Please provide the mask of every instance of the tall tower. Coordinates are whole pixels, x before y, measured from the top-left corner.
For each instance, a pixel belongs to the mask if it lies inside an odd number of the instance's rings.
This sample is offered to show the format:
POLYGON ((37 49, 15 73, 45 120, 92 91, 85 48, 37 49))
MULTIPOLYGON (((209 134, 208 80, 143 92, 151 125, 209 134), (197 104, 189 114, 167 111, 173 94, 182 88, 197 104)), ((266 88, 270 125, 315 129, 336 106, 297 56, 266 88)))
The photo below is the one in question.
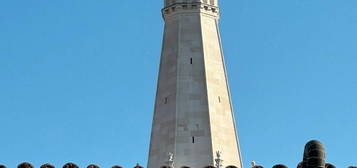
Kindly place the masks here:
POLYGON ((238 139, 237 138, 235 124, 229 90, 227 81, 222 49, 218 27, 219 11, 217 0, 165 0, 165 7, 161 10, 165 21, 165 26, 161 59, 152 130, 148 164, 148 168, 160 168, 164 166, 173 166, 176 168, 188 167, 195 168, 203 168, 207 166, 226 167, 230 166, 233 167, 242 168, 238 139), (221 151, 221 155, 216 153, 221 151))

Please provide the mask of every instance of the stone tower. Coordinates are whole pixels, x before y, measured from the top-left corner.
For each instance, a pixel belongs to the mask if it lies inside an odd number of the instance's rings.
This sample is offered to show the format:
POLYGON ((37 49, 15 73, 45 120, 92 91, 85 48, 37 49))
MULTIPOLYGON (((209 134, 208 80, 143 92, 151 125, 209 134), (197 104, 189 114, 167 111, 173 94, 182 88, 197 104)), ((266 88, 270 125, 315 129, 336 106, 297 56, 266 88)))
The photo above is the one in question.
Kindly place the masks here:
POLYGON ((165 7, 161 10, 165 21, 165 26, 161 59, 152 130, 149 156, 148 163, 148 168, 160 168, 164 166, 179 168, 185 167, 198 168, 203 168, 208 166, 223 167, 233 167, 242 168, 239 146, 228 85, 227 81, 222 48, 218 26, 219 12, 218 4, 217 0, 165 0, 165 7))

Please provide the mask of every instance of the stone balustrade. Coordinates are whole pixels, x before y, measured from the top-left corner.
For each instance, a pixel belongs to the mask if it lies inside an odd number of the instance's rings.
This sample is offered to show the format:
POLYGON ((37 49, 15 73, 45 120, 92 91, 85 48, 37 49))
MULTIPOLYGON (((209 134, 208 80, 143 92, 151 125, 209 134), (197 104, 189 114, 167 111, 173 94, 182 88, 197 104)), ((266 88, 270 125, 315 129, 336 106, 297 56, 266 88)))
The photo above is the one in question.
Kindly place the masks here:
MULTIPOLYGON (((297 168, 336 168, 335 166, 325 161, 325 150, 322 143, 318 141, 314 140, 312 140, 305 145, 304 156, 303 154, 303 159, 297 166, 297 168)), ((35 168, 31 163, 27 162, 23 162, 16 167, 19 168, 35 168)), ((62 168, 80 168, 75 163, 69 162, 62 166, 62 168)), ((41 166, 39 167, 42 168, 55 168, 55 166, 48 163, 41 166)), ((285 165, 281 164, 277 164, 272 167, 273 168, 289 168, 285 165)), ((91 164, 86 167, 89 168, 100 168, 100 166, 93 164, 91 164)), ((255 165, 255 163, 250 167, 253 168, 264 168, 263 166, 259 165, 255 165)), ((226 167, 220 167, 223 168, 239 168, 235 166, 228 166, 226 167)), ((133 168, 145 168, 138 164, 133 168)), ((203 167, 206 168, 217 168, 209 164, 209 166, 203 167)), ((123 167, 116 165, 111 167, 113 168, 123 168, 123 167)), ((171 168, 173 167, 163 165, 165 166, 159 167, 162 168, 171 168)), ((8 168, 4 165, 0 165, 0 168, 8 168)), ((357 166, 350 166, 347 168, 357 168, 357 166)), ((186 166, 187 167, 180 167, 183 168, 191 168, 186 166)))

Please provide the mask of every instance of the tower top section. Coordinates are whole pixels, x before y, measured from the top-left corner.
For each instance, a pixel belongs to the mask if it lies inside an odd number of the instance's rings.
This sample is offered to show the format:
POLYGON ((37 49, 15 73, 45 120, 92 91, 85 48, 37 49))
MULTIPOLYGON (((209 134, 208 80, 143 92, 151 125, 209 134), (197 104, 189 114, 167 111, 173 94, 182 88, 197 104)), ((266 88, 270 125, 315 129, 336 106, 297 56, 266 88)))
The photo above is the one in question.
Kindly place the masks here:
POLYGON ((193 4, 197 3, 202 4, 200 3, 212 6, 218 7, 218 0, 164 0, 165 2, 165 7, 168 7, 175 4, 193 4))
POLYGON ((162 10, 162 12, 164 19, 168 18, 173 15, 184 13, 201 13, 212 16, 213 17, 218 18, 219 15, 218 0, 164 0, 164 7, 162 10))

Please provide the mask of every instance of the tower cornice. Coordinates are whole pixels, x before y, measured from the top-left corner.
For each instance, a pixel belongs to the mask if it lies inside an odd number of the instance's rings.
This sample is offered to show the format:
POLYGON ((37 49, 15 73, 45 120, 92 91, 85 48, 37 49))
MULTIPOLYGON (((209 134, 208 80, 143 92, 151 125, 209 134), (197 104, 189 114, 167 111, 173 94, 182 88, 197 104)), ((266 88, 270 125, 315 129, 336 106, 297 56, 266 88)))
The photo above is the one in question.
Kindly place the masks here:
POLYGON ((199 2, 196 2, 192 3, 175 3, 165 7, 162 9, 162 13, 163 17, 165 20, 170 17, 179 14, 198 13, 204 14, 207 15, 214 17, 218 19, 219 17, 219 9, 217 6, 208 4, 206 3, 199 2))

